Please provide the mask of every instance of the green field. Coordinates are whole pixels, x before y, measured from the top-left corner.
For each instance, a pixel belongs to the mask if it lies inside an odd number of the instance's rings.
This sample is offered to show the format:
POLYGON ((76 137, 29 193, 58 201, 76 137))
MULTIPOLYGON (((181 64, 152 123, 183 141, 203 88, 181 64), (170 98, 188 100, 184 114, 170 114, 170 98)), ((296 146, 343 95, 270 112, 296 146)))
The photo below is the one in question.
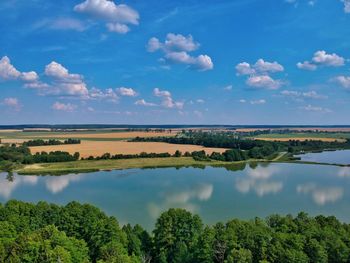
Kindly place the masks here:
POLYGON ((275 139, 282 138, 292 138, 290 139, 297 138, 316 138, 314 139, 321 138, 326 138, 345 139, 349 139, 350 137, 350 133, 332 132, 327 133, 327 132, 317 132, 313 133, 291 133, 281 134, 275 133, 267 134, 263 134, 256 136, 253 137, 256 138, 277 138, 275 139))
POLYGON ((220 165, 226 164, 224 162, 212 161, 196 161, 190 157, 182 157, 180 158, 143 158, 133 159, 111 160, 87 160, 71 162, 37 164, 24 166, 24 167, 17 171, 20 174, 28 174, 32 175, 39 174, 62 174, 73 173, 90 172, 102 170, 116 170, 120 169, 143 168, 170 167, 193 166, 220 165))

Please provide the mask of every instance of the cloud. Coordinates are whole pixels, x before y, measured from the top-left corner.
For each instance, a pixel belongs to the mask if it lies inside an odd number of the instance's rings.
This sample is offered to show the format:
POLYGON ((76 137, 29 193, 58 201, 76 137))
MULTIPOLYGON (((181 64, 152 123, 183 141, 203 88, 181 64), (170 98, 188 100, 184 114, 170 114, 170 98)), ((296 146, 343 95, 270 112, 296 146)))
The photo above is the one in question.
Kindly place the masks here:
POLYGON ((78 74, 72 74, 62 65, 54 61, 45 67, 45 75, 52 78, 53 82, 50 86, 50 89, 46 90, 50 94, 60 95, 73 96, 88 96, 89 92, 87 86, 83 80, 83 76, 78 74))
POLYGON ((52 105, 52 109, 59 111, 71 112, 76 111, 74 110, 78 107, 77 106, 69 103, 66 104, 58 102, 56 102, 52 105))
POLYGON ((93 18, 99 19, 108 23, 106 25, 109 31, 124 34, 130 30, 127 24, 138 25, 139 23, 139 16, 138 12, 127 5, 123 4, 118 5, 113 2, 115 1, 103 0, 87 0, 79 4, 74 7, 74 11, 85 14, 93 18))
POLYGON ((116 92, 112 89, 101 90, 97 88, 91 88, 93 89, 89 90, 89 97, 90 99, 101 100, 106 100, 112 102, 118 102, 119 97, 118 96, 116 92))
POLYGON ((180 34, 168 33, 167 35, 164 43, 161 43, 158 38, 153 37, 149 40, 148 44, 147 49, 150 52, 154 52, 160 49, 167 53, 170 52, 182 51, 189 52, 197 50, 200 46, 199 42, 195 42, 192 36, 193 35, 188 35, 187 37, 180 34))
POLYGON ((107 23, 106 26, 108 30, 108 31, 113 32, 115 32, 121 34, 125 34, 129 32, 130 30, 130 29, 127 25, 118 23, 107 23))
POLYGON ((346 13, 350 13, 350 0, 341 0, 344 4, 344 12, 346 13))
POLYGON ((49 96, 73 97, 85 100, 105 100, 113 102, 117 102, 119 98, 117 94, 124 96, 136 96, 137 94, 133 89, 122 87, 116 90, 110 89, 103 90, 96 88, 89 89, 86 84, 82 75, 70 73, 68 69, 61 64, 53 61, 45 67, 45 70, 43 75, 44 81, 40 79, 38 75, 35 71, 23 72, 18 71, 11 63, 10 59, 5 56, 0 61, 0 79, 5 81, 16 80, 23 81, 24 87, 37 90, 40 95, 44 96, 51 95, 49 96))
POLYGON ((343 88, 348 89, 350 90, 350 76, 338 76, 334 78, 333 77, 332 81, 338 84, 343 87, 343 88))
POLYGON ((299 69, 308 70, 314 71, 315 70, 320 66, 339 67, 345 65, 345 59, 342 57, 334 53, 330 54, 323 50, 321 50, 315 52, 311 62, 309 61, 304 61, 303 63, 299 62, 298 61, 297 66, 299 69))
POLYGON ((21 79, 25 82, 36 82, 39 78, 38 74, 34 71, 29 71, 31 72, 25 72, 21 73, 21 79))
POLYGON ((11 63, 10 59, 6 56, 4 56, 0 61, 0 78, 4 80, 14 80, 19 78, 21 74, 11 63))
POLYGON ((163 44, 160 40, 154 37, 149 40, 147 46, 147 50, 150 52, 155 52, 160 50, 164 53, 164 57, 160 60, 165 62, 177 64, 182 64, 189 65, 193 69, 200 71, 205 71, 213 69, 214 65, 210 57, 206 55, 193 56, 188 53, 196 50, 200 47, 199 43, 194 41, 193 37, 191 35, 185 36, 178 34, 168 33, 163 44))
POLYGON ((313 71, 317 69, 317 66, 316 65, 311 63, 308 61, 304 61, 303 63, 299 62, 297 63, 297 67, 300 69, 313 71))
POLYGON ((161 105, 166 108, 173 108, 182 109, 184 105, 184 102, 176 101, 174 101, 170 92, 165 90, 163 91, 158 88, 155 88, 153 92, 153 94, 157 97, 163 98, 162 99, 161 105))
POLYGON ((281 90, 281 95, 295 99, 299 100, 308 99, 325 99, 329 97, 327 96, 318 94, 316 91, 301 92, 297 91, 287 90, 283 90, 282 92, 281 90))
POLYGON ((36 72, 32 71, 28 72, 21 72, 16 69, 11 63, 9 57, 5 56, 1 58, 0 63, 0 79, 7 81, 10 80, 20 80, 26 83, 29 82, 29 83, 37 80, 38 76, 36 72))
POLYGON ((241 103, 245 103, 248 102, 244 99, 240 99, 239 102, 241 103))
POLYGON ((10 98, 5 98, 0 104, 5 106, 16 111, 20 111, 21 107, 22 107, 18 99, 16 98, 8 97, 10 98))
POLYGON ((246 80, 246 84, 251 87, 269 89, 278 89, 285 84, 283 81, 274 79, 269 75, 271 74, 284 71, 284 67, 276 61, 272 62, 268 62, 263 60, 264 59, 259 59, 255 64, 251 65, 247 62, 243 62, 236 65, 236 71, 238 76, 249 75, 248 79, 246 80))
POLYGON ((271 77, 268 75, 252 75, 254 76, 250 76, 246 81, 246 84, 249 86, 257 88, 262 88, 269 89, 273 90, 278 89, 285 84, 280 80, 276 80, 271 77))
POLYGON ((259 100, 252 100, 251 99, 250 104, 255 105, 257 105, 266 104, 266 100, 265 99, 261 99, 259 100))
POLYGON ((135 103, 135 105, 150 107, 152 107, 157 106, 157 105, 153 103, 147 102, 143 99, 139 100, 138 99, 135 103))
POLYGON ((122 88, 118 88, 117 91, 121 96, 124 96, 133 97, 137 96, 137 92, 131 88, 130 88, 120 87, 122 88))
POLYGON ((328 203, 333 203, 337 201, 342 198, 344 194, 344 190, 342 188, 338 187, 320 187, 313 183, 309 183, 307 184, 298 185, 297 188, 297 192, 300 193, 305 194, 309 194, 311 195, 314 202, 319 205, 324 205, 328 203))
POLYGON ((258 75, 271 73, 282 72, 284 71, 284 67, 282 65, 275 61, 276 62, 269 62, 262 60, 264 59, 260 59, 253 65, 248 64, 250 63, 245 62, 239 63, 236 67, 237 75, 251 75, 258 74, 258 75))
POLYGON ((332 66, 336 67, 341 66, 343 66, 345 63, 345 59, 342 57, 341 57, 334 53, 332 54, 327 54, 326 51, 319 51, 315 52, 313 59, 312 59, 314 63, 321 65, 332 66))
POLYGON ((299 109, 300 109, 311 112, 316 112, 331 113, 332 111, 332 110, 318 106, 313 106, 309 104, 310 105, 299 107, 299 109))

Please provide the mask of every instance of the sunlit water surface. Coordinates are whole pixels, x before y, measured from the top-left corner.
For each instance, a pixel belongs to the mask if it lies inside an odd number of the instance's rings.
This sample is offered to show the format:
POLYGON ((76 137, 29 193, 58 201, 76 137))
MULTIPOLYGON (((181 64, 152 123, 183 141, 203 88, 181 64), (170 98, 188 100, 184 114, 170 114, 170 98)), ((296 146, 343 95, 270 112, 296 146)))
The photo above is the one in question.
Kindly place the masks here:
POLYGON ((313 162, 324 163, 337 164, 350 165, 350 150, 342 150, 338 151, 326 151, 318 153, 310 153, 299 155, 297 155, 297 157, 301 157, 301 161, 313 162))
POLYGON ((0 202, 5 202, 10 199, 16 199, 25 201, 36 202, 43 200, 54 203, 65 204, 74 200, 95 205, 110 215, 116 216, 121 224, 128 223, 134 224, 139 223, 149 230, 153 229, 155 221, 162 211, 175 207, 184 208, 198 214, 203 218, 204 222, 209 224, 234 218, 250 219, 256 216, 264 217, 274 213, 287 214, 295 214, 300 211, 305 211, 313 215, 321 214, 337 216, 340 220, 350 222, 350 167, 343 167, 297 164, 274 164, 247 165, 243 170, 231 171, 224 168, 181 168, 135 169, 61 176, 23 176, 15 175, 9 178, 6 173, 0 174, 0 202))

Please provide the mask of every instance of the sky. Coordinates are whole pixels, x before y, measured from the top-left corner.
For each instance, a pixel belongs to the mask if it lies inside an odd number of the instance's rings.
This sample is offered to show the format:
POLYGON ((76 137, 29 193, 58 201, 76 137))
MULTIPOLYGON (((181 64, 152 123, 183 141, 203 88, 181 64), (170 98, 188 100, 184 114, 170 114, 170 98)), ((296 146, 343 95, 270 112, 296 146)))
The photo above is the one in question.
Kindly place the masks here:
POLYGON ((73 0, 65 1, 43 0, 8 0, 0 2, 0 124, 191 124, 264 125, 350 125, 350 0, 188 0, 149 0, 145 1, 73 0))

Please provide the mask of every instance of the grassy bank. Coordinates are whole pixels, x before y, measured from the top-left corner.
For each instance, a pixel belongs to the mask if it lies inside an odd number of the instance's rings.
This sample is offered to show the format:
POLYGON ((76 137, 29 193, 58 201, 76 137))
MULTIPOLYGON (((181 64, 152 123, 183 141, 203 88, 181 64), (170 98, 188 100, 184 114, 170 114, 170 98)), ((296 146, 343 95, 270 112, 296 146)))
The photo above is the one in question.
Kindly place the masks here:
POLYGON ((143 158, 133 159, 111 160, 89 160, 71 162, 55 163, 51 163, 27 165, 16 171, 20 174, 26 175, 61 174, 73 173, 90 172, 105 170, 132 169, 131 168, 171 167, 194 166, 219 165, 223 165, 228 163, 217 161, 197 161, 190 157, 183 157, 177 158, 143 158))
POLYGON ((344 167, 349 167, 349 165, 333 164, 329 163, 309 162, 288 159, 292 156, 288 153, 283 152, 278 154, 276 157, 270 160, 258 160, 252 159, 244 161, 232 162, 227 162, 211 160, 199 161, 196 160, 191 157, 181 157, 159 158, 143 158, 129 159, 107 160, 88 160, 69 162, 51 163, 35 164, 22 166, 16 170, 17 173, 23 175, 57 175, 73 173, 82 173, 102 171, 127 169, 138 168, 153 168, 176 167, 204 167, 208 166, 217 167, 224 167, 229 170, 242 170, 247 163, 260 163, 264 162, 273 163, 290 163, 316 165, 330 165, 344 167))
POLYGON ((184 167, 189 166, 196 167, 215 166, 226 167, 227 169, 234 170, 249 162, 276 162, 285 160, 286 153, 280 153, 272 160, 258 160, 252 159, 244 161, 232 162, 227 162, 212 160, 197 161, 191 157, 180 157, 158 158, 144 158, 128 159, 106 160, 87 160, 70 162, 50 163, 37 164, 27 165, 20 168, 16 172, 23 175, 29 175, 62 174, 75 173, 92 172, 106 170, 133 169, 131 168, 151 168, 174 167, 184 167))

